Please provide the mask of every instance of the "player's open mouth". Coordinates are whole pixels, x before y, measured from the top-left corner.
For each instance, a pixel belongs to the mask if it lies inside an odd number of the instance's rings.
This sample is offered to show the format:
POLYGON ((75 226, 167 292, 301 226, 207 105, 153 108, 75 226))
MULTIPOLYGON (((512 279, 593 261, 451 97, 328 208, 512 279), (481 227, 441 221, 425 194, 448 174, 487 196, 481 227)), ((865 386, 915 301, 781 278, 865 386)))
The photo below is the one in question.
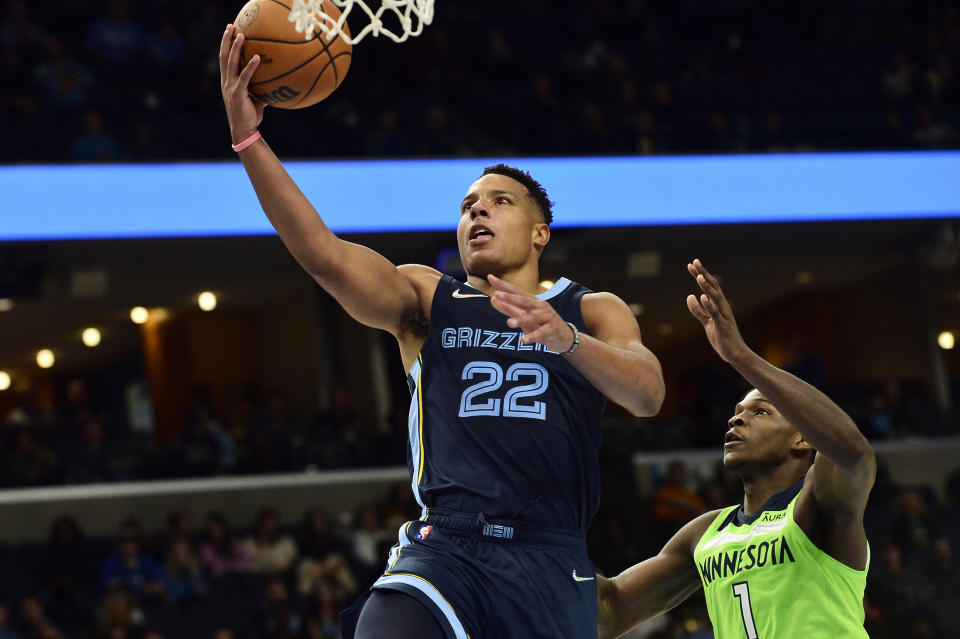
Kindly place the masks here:
POLYGON ((493 237, 493 233, 487 228, 481 225, 476 225, 470 229, 469 244, 472 246, 483 244, 489 242, 493 237))
POLYGON ((724 449, 727 449, 736 445, 744 443, 742 437, 734 431, 732 429, 726 433, 724 441, 724 449))

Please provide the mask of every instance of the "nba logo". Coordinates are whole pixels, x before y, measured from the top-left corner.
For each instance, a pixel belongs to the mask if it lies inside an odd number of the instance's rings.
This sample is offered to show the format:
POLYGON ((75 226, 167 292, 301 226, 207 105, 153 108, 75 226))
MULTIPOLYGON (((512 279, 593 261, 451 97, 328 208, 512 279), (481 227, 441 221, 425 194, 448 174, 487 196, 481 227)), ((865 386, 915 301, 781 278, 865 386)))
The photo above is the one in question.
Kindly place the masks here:
POLYGON ((433 530, 433 525, 424 525, 420 527, 415 539, 422 541, 426 539, 433 530))

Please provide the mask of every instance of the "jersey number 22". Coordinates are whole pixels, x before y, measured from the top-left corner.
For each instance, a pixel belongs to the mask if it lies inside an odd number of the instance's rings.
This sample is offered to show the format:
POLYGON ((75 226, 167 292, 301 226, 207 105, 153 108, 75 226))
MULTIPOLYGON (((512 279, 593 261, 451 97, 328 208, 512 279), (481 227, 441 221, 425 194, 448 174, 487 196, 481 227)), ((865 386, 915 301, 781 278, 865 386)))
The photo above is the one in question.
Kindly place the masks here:
POLYGON ((546 404, 542 401, 520 401, 542 395, 549 387, 549 373, 542 365, 531 363, 517 363, 510 366, 505 372, 497 363, 486 361, 475 361, 467 364, 462 371, 462 380, 482 379, 464 389, 460 400, 459 417, 489 416, 517 417, 529 419, 546 420, 546 404), (526 381, 531 382, 510 388, 501 398, 492 395, 501 389, 505 380, 509 382, 526 381))

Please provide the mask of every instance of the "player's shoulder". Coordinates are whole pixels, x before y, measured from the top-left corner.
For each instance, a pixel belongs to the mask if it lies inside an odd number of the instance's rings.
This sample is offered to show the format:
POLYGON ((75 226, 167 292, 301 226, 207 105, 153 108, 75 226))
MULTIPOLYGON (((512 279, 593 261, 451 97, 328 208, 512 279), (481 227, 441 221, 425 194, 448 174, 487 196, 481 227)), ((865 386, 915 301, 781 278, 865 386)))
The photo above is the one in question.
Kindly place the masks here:
POLYGON ((581 298, 581 309, 586 319, 587 314, 596 315, 601 315, 606 313, 618 311, 628 313, 633 316, 627 304, 618 296, 610 292, 594 292, 590 291, 583 294, 581 298))
POLYGON ((700 541, 709 530, 720 514, 727 509, 716 509, 705 512, 691 520, 679 530, 671 541, 671 545, 686 552, 693 553, 700 541))
POLYGON ((404 264, 397 267, 397 271, 413 285, 421 299, 425 298, 429 300, 443 276, 441 272, 431 267, 420 264, 404 264))
POLYGON ((596 334, 604 328, 609 329, 603 332, 613 331, 618 333, 625 332, 632 332, 638 329, 635 316, 628 305, 618 296, 609 292, 591 292, 583 294, 580 304, 580 310, 585 324, 591 334, 596 334))

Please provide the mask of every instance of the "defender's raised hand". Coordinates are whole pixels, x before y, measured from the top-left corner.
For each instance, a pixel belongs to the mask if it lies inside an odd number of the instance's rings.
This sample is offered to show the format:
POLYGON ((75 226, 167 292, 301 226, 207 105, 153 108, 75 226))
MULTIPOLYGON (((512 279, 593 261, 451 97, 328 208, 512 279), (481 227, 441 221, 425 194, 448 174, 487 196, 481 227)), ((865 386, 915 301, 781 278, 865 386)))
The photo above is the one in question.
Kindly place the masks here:
POLYGON ((234 144, 238 144, 255 133, 263 117, 265 102, 252 100, 248 92, 248 86, 251 78, 260 63, 260 55, 254 55, 241 71, 239 67, 240 54, 245 36, 237 31, 235 25, 228 24, 222 37, 219 55, 222 94, 234 144))
POLYGON ((715 277, 708 272, 699 259, 695 259, 687 265, 689 272, 696 280, 702 292, 700 296, 689 295, 686 300, 689 311, 703 325, 710 344, 723 360, 729 363, 749 351, 740 333, 730 306, 725 297, 715 277))
POLYGON ((518 287, 492 275, 488 275, 488 282, 498 290, 491 298, 491 304, 499 311, 508 316, 507 324, 512 328, 519 328, 523 333, 521 340, 524 344, 540 343, 555 352, 563 353, 572 347, 574 340, 573 331, 548 302, 537 297, 518 287))

